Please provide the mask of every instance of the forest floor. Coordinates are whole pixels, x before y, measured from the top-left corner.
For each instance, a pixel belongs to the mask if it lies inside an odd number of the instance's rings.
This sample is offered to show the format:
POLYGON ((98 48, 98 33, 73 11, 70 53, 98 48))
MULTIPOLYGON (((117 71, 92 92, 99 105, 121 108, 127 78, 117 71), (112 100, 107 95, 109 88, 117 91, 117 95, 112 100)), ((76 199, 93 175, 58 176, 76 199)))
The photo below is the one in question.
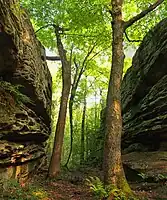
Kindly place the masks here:
POLYGON ((44 199, 45 200, 92 200, 94 199, 93 195, 90 191, 88 187, 82 184, 83 185, 75 185, 67 181, 63 181, 59 180, 60 181, 54 181, 49 183, 45 188, 45 190, 48 194, 48 198, 44 199))
MULTIPOLYGON (((39 200, 85 200, 100 200, 100 198, 95 198, 94 194, 90 190, 90 189, 86 183, 85 179, 91 176, 100 176, 100 171, 93 169, 87 169, 87 170, 68 172, 64 172, 56 179, 46 179, 46 173, 42 172, 34 176, 34 177, 29 183, 28 190, 26 185, 21 185, 21 189, 16 187, 16 185, 12 185, 13 189, 6 188, 6 195, 4 191, 2 198, 0 194, 0 200, 39 200)), ((145 182, 135 183, 134 182, 129 184, 136 195, 140 200, 167 200, 167 185, 163 184, 158 185, 154 183, 143 183, 145 182)))
MULTIPOLYGON (((90 169, 84 169, 79 171, 67 172, 62 173, 58 179, 56 180, 54 179, 45 181, 44 175, 43 177, 42 175, 38 182, 43 184, 41 185, 48 195, 48 197, 42 200, 96 200, 94 199, 99 200, 99 198, 95 198, 94 194, 91 192, 85 180, 91 176, 93 177, 96 176, 101 177, 102 172, 96 169, 92 169, 88 168, 90 169)), ((161 184, 154 183, 138 182, 132 182, 130 183, 129 183, 132 189, 136 195, 140 200, 167 200, 167 185, 160 183, 161 184)))

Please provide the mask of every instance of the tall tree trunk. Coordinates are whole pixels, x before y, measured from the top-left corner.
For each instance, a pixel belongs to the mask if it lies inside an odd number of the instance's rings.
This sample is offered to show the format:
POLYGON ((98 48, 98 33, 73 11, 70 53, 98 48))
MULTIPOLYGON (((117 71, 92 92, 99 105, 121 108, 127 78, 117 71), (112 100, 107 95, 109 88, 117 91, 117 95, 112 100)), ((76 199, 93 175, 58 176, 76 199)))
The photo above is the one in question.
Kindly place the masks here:
POLYGON ((71 85, 71 67, 70 63, 67 59, 66 56, 66 52, 63 46, 59 32, 59 27, 55 26, 54 25, 55 30, 55 34, 57 39, 57 46, 59 54, 61 59, 62 67, 62 82, 63 86, 62 89, 62 93, 60 107, 58 119, 56 129, 54 142, 54 146, 52 155, 50 163, 48 175, 52 177, 55 177, 60 171, 61 156, 63 143, 64 136, 64 132, 66 119, 67 107, 68 101, 71 85))
POLYGON ((84 164, 85 156, 84 157, 85 151, 85 125, 86 111, 86 100, 87 86, 87 79, 85 82, 84 100, 84 103, 82 117, 81 133, 81 150, 80 159, 80 163, 81 165, 84 164))
POLYGON ((124 61, 123 40, 124 26, 122 18, 122 8, 123 0, 112 0, 112 19, 113 17, 112 26, 112 31, 113 36, 112 47, 112 64, 109 84, 107 100, 106 121, 106 125, 105 129, 106 131, 106 135, 104 153, 104 179, 106 184, 113 184, 127 193, 131 193, 131 190, 126 180, 121 160, 121 137, 122 129, 121 106, 121 95, 120 91, 123 69, 124 61))
MULTIPOLYGON (((127 28, 129 27, 152 11, 162 3, 165 1, 163 0, 157 0, 154 4, 150 5, 147 9, 136 15, 126 22, 123 21, 122 16, 122 12, 123 0, 112 0, 111 2, 112 6, 112 10, 110 12, 112 16, 113 21, 112 22, 112 32, 113 36, 112 47, 112 64, 109 85, 107 98, 106 119, 106 125, 105 129, 106 131, 106 135, 104 151, 104 161, 103 165, 104 169, 104 180, 106 184, 113 184, 124 192, 128 194, 132 194, 131 190, 126 180, 121 160, 121 138, 122 128, 121 105, 121 87, 123 68, 124 62, 123 39, 123 35, 127 28)), ((114 199, 111 195, 108 199, 114 199)))

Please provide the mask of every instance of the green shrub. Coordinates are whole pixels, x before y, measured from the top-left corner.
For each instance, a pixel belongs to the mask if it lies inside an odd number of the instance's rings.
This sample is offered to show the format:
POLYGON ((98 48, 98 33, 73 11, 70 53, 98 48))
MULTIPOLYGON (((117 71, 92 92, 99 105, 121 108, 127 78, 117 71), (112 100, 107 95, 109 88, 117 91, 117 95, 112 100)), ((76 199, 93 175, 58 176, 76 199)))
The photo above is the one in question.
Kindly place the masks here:
POLYGON ((114 200, 138 200, 134 198, 130 198, 126 196, 126 194, 119 189, 117 188, 113 185, 109 185, 105 186, 101 180, 97 177, 88 177, 90 178, 86 179, 87 183, 88 187, 89 185, 91 192, 92 190, 95 196, 98 200, 106 199, 111 195, 112 195, 114 200))
POLYGON ((0 195, 0 199, 7 200, 38 200, 42 199, 47 198, 47 193, 40 188, 40 187, 33 185, 28 185, 24 186, 18 183, 17 180, 12 179, 8 180, 2 179, 4 180, 0 180, 0 184, 2 189, 1 188, 0 195))
POLYGON ((87 184, 90 188, 91 191, 93 191, 94 195, 98 198, 102 199, 106 197, 108 197, 109 193, 108 189, 110 188, 106 188, 102 182, 98 177, 88 177, 90 178, 86 179, 87 184))

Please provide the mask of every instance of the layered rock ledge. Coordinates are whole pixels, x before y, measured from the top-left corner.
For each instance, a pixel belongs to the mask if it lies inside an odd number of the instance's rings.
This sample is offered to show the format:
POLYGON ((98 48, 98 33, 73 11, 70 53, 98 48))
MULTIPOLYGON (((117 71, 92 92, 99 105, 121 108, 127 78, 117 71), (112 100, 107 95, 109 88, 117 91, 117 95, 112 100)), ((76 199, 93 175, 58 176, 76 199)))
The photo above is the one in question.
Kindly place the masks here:
POLYGON ((34 171, 41 161, 45 154, 45 143, 50 134, 51 110, 51 88, 52 82, 50 73, 46 63, 43 47, 36 37, 31 23, 27 14, 19 5, 19 1, 13 0, 9 0, 6 4, 6 0, 1 0, 0 3, 0 174, 7 177, 24 178, 34 171))
POLYGON ((123 126, 124 130, 123 135, 123 148, 126 148, 130 145, 136 143, 140 143, 146 147, 148 151, 163 150, 167 151, 167 83, 167 19, 164 19, 152 30, 147 34, 136 53, 133 59, 132 66, 133 67, 129 68, 123 80, 122 89, 122 100, 123 126))
POLYGON ((167 17, 157 25, 147 34, 133 58, 132 67, 129 68, 123 80, 122 87, 122 102, 123 124, 122 146, 124 155, 122 157, 124 166, 130 168, 131 170, 135 170, 136 174, 143 173, 147 177, 152 177, 151 181, 156 181, 158 176, 159 178, 166 177, 167 173, 166 169, 167 163, 167 17))

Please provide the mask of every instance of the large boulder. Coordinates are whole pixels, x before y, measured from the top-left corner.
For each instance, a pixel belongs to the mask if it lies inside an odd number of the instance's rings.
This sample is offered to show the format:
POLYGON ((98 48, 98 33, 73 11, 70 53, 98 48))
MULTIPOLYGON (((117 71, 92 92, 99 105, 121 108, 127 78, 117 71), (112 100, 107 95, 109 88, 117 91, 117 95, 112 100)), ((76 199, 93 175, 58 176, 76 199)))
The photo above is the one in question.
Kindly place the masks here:
POLYGON ((132 152, 128 154, 122 156, 123 166, 124 164, 126 174, 129 179, 131 173, 129 173, 131 169, 131 172, 136 172, 136 178, 138 174, 139 177, 140 175, 142 179, 149 179, 156 182, 156 181, 167 180, 167 151, 162 152, 158 151, 154 151, 156 152, 132 152), (127 170, 128 168, 129 170, 129 171, 127 170))
POLYGON ((0 159, 0 175, 8 177, 23 178, 27 177, 30 173, 34 171, 41 161, 41 160, 45 155, 45 143, 50 134, 51 110, 51 88, 52 82, 50 73, 46 63, 44 50, 42 45, 37 39, 27 13, 19 6, 19 1, 15 0, 9 0, 7 4, 5 0, 1 0, 0 3, 0 81, 0 159))
POLYGON ((167 167, 166 169, 167 163, 167 153, 166 151, 162 152, 157 151, 153 152, 132 152, 128 154, 122 156, 124 164, 137 171, 139 172, 137 173, 144 173, 148 176, 153 176, 156 174, 158 174, 167 175, 167 167))
POLYGON ((154 151, 158 150, 163 151, 167 151, 167 19, 164 19, 149 32, 144 39, 137 51, 133 59, 132 66, 133 67, 129 68, 123 80, 122 87, 122 102, 123 124, 123 133, 122 140, 123 148, 130 152, 135 151, 135 149, 132 149, 132 144, 139 144, 134 146, 143 147, 144 151, 154 151))

